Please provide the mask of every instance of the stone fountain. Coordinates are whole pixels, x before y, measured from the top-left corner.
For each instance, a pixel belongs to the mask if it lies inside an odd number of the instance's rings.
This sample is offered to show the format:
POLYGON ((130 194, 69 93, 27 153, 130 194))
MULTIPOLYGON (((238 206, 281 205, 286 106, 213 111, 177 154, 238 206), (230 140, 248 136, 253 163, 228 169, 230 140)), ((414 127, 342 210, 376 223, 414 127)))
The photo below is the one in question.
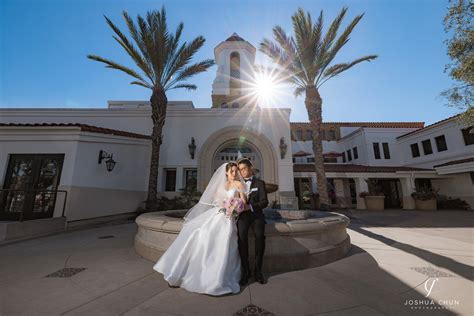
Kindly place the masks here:
MULTIPOLYGON (((345 216, 337 213, 328 212, 295 210, 267 210, 263 211, 267 220, 265 235, 266 235, 266 244, 263 271, 270 273, 284 272, 311 268, 329 263, 343 258, 351 248, 350 238, 346 230, 350 220, 345 216)), ((138 231, 135 238, 135 248, 138 254, 155 263, 175 239, 180 231, 184 222, 183 217, 187 210, 173 210, 160 212, 146 213, 139 216, 136 220, 138 231)), ((249 232, 249 252, 251 258, 254 253, 254 242, 253 233, 249 232)), ((253 266, 253 262, 249 263, 253 266)))

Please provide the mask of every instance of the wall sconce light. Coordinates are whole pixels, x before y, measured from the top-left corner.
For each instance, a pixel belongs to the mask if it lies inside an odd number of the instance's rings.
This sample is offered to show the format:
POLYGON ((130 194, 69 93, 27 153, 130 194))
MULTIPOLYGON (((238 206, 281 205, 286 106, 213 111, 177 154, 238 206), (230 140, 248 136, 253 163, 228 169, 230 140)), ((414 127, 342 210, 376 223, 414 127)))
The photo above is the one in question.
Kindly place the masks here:
POLYGON ((287 143, 286 145, 284 137, 281 137, 280 142, 279 148, 280 148, 281 159, 284 159, 287 152, 287 143))
POLYGON ((105 161, 106 167, 109 172, 113 170, 116 163, 115 159, 114 161, 113 158, 113 154, 109 154, 106 152, 102 150, 100 150, 99 155, 98 163, 101 164, 103 159, 108 159, 105 161))
POLYGON ((191 158, 192 159, 194 159, 195 153, 197 146, 196 146, 194 137, 191 138, 191 143, 188 145, 189 151, 191 158))

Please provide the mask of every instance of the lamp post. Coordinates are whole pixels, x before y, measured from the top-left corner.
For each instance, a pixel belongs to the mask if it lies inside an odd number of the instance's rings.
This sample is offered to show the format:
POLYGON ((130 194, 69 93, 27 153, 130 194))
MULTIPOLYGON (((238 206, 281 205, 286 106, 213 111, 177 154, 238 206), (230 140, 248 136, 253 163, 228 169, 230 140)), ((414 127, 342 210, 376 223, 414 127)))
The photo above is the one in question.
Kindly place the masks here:
POLYGON ((188 146, 189 152, 192 160, 193 158, 194 160, 195 153, 197 146, 196 146, 194 137, 191 138, 191 142, 188 146))
POLYGON ((287 152, 287 143, 286 145, 284 137, 281 137, 279 147, 280 149, 281 159, 284 159, 287 152))
POLYGON ((116 162, 113 158, 113 154, 109 154, 106 152, 100 149, 98 163, 101 164, 104 159, 108 159, 105 162, 106 167, 107 171, 111 172, 113 170, 116 163, 116 162))

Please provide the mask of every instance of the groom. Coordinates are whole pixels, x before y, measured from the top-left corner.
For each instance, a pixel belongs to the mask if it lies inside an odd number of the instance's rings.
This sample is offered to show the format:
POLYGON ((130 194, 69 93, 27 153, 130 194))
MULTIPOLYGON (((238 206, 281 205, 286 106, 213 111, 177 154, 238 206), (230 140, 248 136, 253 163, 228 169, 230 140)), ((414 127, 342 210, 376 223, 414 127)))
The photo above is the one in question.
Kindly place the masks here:
POLYGON ((239 216, 237 224, 238 228, 238 244, 242 265, 242 271, 240 285, 243 286, 247 284, 250 274, 250 270, 248 256, 248 232, 252 223, 255 223, 254 229, 255 237, 255 277, 256 281, 262 284, 267 283, 262 273, 262 268, 265 245, 265 218, 262 210, 268 205, 268 201, 265 186, 265 182, 253 176, 253 166, 249 159, 245 158, 238 161, 238 169, 245 182, 247 192, 250 192, 247 197, 248 203, 245 210, 239 216))

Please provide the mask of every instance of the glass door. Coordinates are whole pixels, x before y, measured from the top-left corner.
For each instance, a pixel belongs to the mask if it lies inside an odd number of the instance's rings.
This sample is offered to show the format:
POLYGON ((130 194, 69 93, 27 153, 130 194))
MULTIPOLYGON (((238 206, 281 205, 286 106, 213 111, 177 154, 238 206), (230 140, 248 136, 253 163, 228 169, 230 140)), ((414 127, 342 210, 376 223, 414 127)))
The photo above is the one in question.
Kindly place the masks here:
POLYGON ((7 220, 24 220, 53 217, 57 192, 64 158, 64 154, 11 154, 3 189, 0 196, 0 219, 7 220))

